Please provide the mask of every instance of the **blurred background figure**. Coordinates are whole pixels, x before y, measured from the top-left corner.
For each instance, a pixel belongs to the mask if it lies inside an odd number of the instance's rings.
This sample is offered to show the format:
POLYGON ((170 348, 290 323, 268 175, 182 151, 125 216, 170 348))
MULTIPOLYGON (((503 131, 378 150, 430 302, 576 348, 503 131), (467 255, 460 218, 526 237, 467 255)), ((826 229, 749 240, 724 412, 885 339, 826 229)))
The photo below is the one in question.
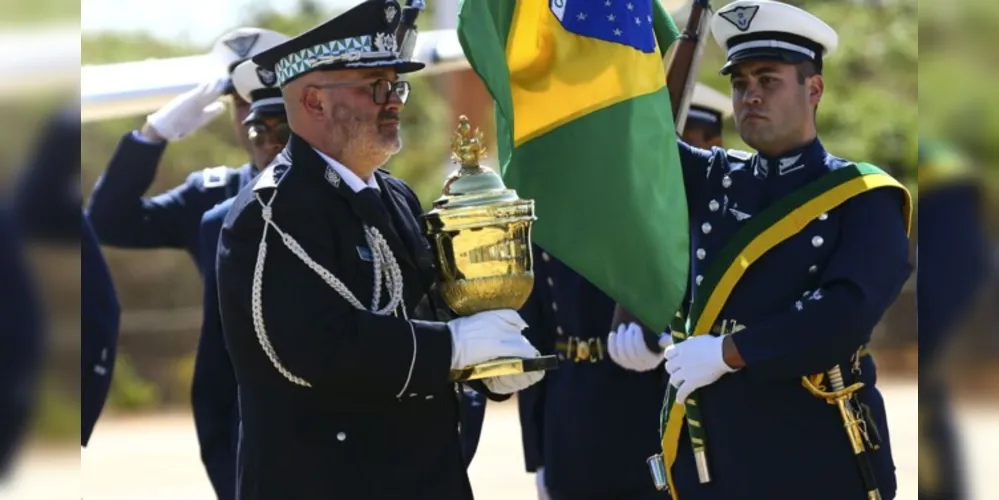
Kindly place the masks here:
POLYGON ((996 203, 999 179, 999 96, 987 82, 998 77, 995 65, 983 66, 977 62, 991 53, 985 48, 995 43, 999 27, 999 4, 968 0, 944 3, 924 2, 919 7, 919 168, 918 277, 919 391, 919 499, 987 499, 996 497, 990 475, 995 469, 980 446, 999 433, 999 391, 999 289, 996 284, 997 235, 999 231, 999 207, 996 203), (975 422, 985 426, 972 428, 975 422))
POLYGON ((925 500, 959 500, 968 498, 964 475, 964 456, 959 445, 948 380, 941 364, 942 352, 959 328, 961 322, 975 306, 976 298, 989 278, 991 261, 986 232, 987 196, 982 171, 941 140, 923 140, 919 143, 919 172, 920 232, 917 253, 917 306, 919 337, 920 386, 919 413, 919 498, 925 500))
POLYGON ((35 288, 26 268, 21 239, 16 223, 8 207, 0 205, 0 277, 0 298, 0 317, 5 319, 0 331, 0 394, 0 486, 4 483, 16 457, 28 426, 28 420, 34 413, 43 342, 39 303, 35 288))

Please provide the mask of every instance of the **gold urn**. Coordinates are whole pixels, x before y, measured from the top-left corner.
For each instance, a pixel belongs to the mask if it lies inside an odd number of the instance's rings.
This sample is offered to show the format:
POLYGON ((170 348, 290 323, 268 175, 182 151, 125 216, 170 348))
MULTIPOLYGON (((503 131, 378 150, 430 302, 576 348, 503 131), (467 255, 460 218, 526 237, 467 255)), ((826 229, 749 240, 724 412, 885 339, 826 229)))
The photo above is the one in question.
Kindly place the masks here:
MULTIPOLYGON (((425 230, 433 245, 444 300, 455 313, 465 316, 488 310, 521 308, 530 296, 534 284, 533 263, 531 248, 531 226, 536 219, 533 200, 520 199, 514 190, 507 189, 498 173, 479 164, 486 154, 481 132, 472 128, 467 117, 461 116, 452 141, 452 160, 461 166, 444 181, 442 196, 433 202, 433 209, 423 217, 425 230)), ((555 368, 556 356, 543 356, 529 359, 513 358, 499 359, 452 371, 452 380, 469 380, 555 368)))

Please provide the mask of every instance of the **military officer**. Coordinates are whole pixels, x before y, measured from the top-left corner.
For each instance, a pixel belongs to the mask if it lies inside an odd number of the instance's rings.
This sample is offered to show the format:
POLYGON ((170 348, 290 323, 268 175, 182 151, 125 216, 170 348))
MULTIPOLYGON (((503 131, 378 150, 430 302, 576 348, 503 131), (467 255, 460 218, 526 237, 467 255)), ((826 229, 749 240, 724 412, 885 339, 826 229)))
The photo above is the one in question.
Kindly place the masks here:
MULTIPOLYGON (((464 500, 473 498, 459 444, 456 385, 448 379, 452 369, 502 356, 535 357, 537 351, 520 332, 527 326, 513 310, 490 311, 448 320, 436 290, 432 251, 417 219, 422 212, 412 189, 380 168, 401 148, 399 119, 411 87, 399 75, 423 69, 424 64, 401 57, 396 41, 401 8, 396 1, 366 0, 335 18, 253 58, 260 67, 276 72, 292 133, 288 146, 252 185, 240 191, 225 220, 219 242, 217 273, 223 329, 238 383, 242 425, 238 462, 237 498, 241 500, 339 498, 464 500)), ((495 394, 511 394, 540 380, 541 372, 485 379, 484 387, 495 394)))
POLYGON ((712 147, 723 147, 722 135, 725 121, 730 120, 732 116, 732 105, 731 98, 699 81, 695 86, 681 140, 692 146, 708 150, 712 147))
POLYGON ((989 253, 984 217, 986 206, 982 179, 971 164, 940 140, 921 140, 919 144, 919 212, 920 238, 917 257, 917 316, 919 335, 920 392, 919 405, 919 473, 918 494, 920 500, 963 500, 968 496, 961 473, 963 460, 956 438, 948 388, 939 368, 941 351, 960 320, 975 302, 973 299, 988 277, 989 253))
POLYGON ((669 382, 662 423, 663 468, 655 474, 675 500, 801 498, 824 500, 873 497, 875 488, 885 500, 895 497, 896 483, 883 400, 876 386, 875 365, 864 349, 873 330, 912 272, 908 254, 909 194, 899 183, 872 165, 852 162, 827 152, 816 134, 815 114, 823 96, 822 62, 837 49, 837 33, 820 19, 796 7, 766 0, 740 0, 718 9, 711 21, 711 32, 728 57, 720 73, 730 76, 736 128, 744 142, 758 151, 754 154, 717 148, 702 150, 679 143, 692 231, 690 300, 682 310, 687 328, 672 332, 673 342, 664 353, 669 382), (848 401, 865 429, 858 444, 863 453, 855 455, 837 407, 823 400, 842 384, 850 388, 855 381, 866 384, 848 401))
MULTIPOLYGON (((204 280, 203 323, 196 357, 192 393, 193 411, 201 449, 201 457, 219 500, 235 498, 236 458, 239 420, 236 383, 224 338, 219 310, 215 266, 216 249, 222 224, 234 198, 230 198, 206 212, 202 219, 199 244, 204 280)), ((241 98, 251 103, 249 113, 243 121, 246 136, 251 140, 251 154, 255 164, 268 165, 287 142, 290 134, 281 93, 274 74, 247 60, 235 68, 232 75, 235 90, 241 98)))
POLYGON ((216 43, 211 54, 223 68, 228 67, 226 75, 207 82, 176 98, 148 117, 144 126, 125 135, 120 142, 108 165, 108 169, 97 182, 89 201, 88 210, 94 228, 103 244, 123 248, 174 248, 186 250, 197 263, 198 228, 203 212, 233 195, 267 164, 259 164, 253 159, 238 169, 222 166, 208 168, 190 175, 183 184, 163 193, 150 197, 143 197, 154 179, 156 168, 168 144, 189 135, 205 125, 224 111, 224 105, 217 100, 225 94, 232 97, 231 117, 241 143, 249 154, 252 147, 243 130, 242 122, 248 111, 248 104, 233 91, 230 74, 238 63, 287 39, 285 35, 273 31, 256 28, 241 28, 224 35, 216 43))

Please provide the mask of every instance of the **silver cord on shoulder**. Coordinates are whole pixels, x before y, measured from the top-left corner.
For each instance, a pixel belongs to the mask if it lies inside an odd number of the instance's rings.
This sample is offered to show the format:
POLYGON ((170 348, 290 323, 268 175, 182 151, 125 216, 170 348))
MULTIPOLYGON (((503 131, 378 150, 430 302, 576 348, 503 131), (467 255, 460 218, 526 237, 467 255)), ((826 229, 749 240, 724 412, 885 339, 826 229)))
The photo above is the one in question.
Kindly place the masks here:
MULTIPOLYGON (((256 198, 262 207, 263 229, 254 270, 251 297, 251 303, 254 328, 261 346, 275 368, 290 382, 305 387, 313 387, 309 382, 289 371, 282 363, 269 339, 263 317, 262 295, 263 273, 267 250, 267 237, 270 227, 278 234, 285 246, 353 306, 359 310, 366 310, 378 315, 398 314, 400 309, 404 318, 408 319, 403 300, 403 282, 401 270, 386 240, 376 228, 364 226, 365 238, 371 250, 374 267, 374 285, 370 311, 365 307, 344 284, 330 272, 314 261, 294 238, 281 230, 273 220, 272 204, 277 193, 276 189, 266 203, 258 192, 256 198), (379 308, 383 286, 388 295, 389 301, 384 307, 379 308)), ((416 348, 416 340, 415 331, 410 323, 414 344, 413 358, 405 384, 399 396, 406 390, 415 364, 416 348)))

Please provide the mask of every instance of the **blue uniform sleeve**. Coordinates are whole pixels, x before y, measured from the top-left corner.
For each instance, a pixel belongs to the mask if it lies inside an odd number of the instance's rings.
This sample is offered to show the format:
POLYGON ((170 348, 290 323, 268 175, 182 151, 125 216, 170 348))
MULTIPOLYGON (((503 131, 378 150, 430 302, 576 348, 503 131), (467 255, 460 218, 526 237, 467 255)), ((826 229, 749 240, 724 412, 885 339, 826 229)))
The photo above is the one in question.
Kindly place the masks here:
POLYGON ((917 278, 917 313, 920 361, 930 362, 934 359, 949 331, 974 303, 973 298, 988 277, 989 249, 986 235, 981 187, 970 181, 920 190, 919 223, 920 236, 918 249, 917 278))
POLYGON ((754 380, 763 381, 798 377, 826 371, 836 364, 844 362, 865 343, 888 307, 893 303, 912 270, 902 208, 903 204, 901 193, 894 189, 882 188, 856 197, 843 205, 838 246, 821 276, 818 288, 810 296, 788 305, 788 311, 773 318, 732 334, 734 342, 746 364, 745 370, 754 380))
POLYGON ((80 133, 79 108, 58 114, 48 123, 34 147, 34 152, 23 174, 23 179, 15 196, 15 210, 23 232, 29 238, 74 243, 80 241, 80 212, 81 198, 79 182, 80 174, 80 133))
POLYGON ((218 498, 235 498, 236 458, 239 416, 237 392, 237 384, 222 329, 215 265, 217 245, 224 218, 231 205, 231 199, 218 205, 204 215, 201 225, 199 250, 204 284, 202 329, 197 349, 191 395, 194 418, 201 451, 201 458, 218 498))
MULTIPOLYGON (((543 440, 547 378, 553 374, 549 374, 539 382, 517 393, 525 465, 528 472, 535 472, 544 465, 543 440)), ((534 288, 528 300, 519 312, 528 325, 524 336, 544 355, 554 354, 554 332, 546 326, 542 304, 551 304, 551 298, 547 296, 549 287, 540 285, 536 278, 534 288)), ((534 261, 537 265, 543 265, 539 249, 534 247, 534 261)))
POLYGON ((100 250, 99 244, 88 221, 84 216, 82 224, 81 259, 81 367, 82 371, 81 386, 81 446, 87 446, 92 432, 103 409, 112 379, 118 338, 120 317, 120 306, 109 270, 100 250))
POLYGON ((683 174, 684 183, 688 206, 694 207, 699 206, 699 202, 706 188, 706 180, 716 156, 721 149, 706 150, 694 147, 677 138, 678 151, 683 174))
POLYGON ((0 478, 7 471, 20 444, 33 408, 36 382, 40 366, 43 341, 42 321, 36 290, 29 276, 21 249, 21 240, 13 222, 6 209, 0 207, 0 294, 0 317, 4 318, 0 329, 0 412, 0 478))
POLYGON ((196 239, 202 214, 211 206, 203 206, 202 173, 196 172, 190 175, 185 183, 167 192, 151 197, 142 197, 153 182, 159 162, 166 147, 166 143, 149 143, 135 137, 134 133, 128 133, 120 142, 109 163, 107 170, 97 182, 88 205, 89 217, 101 242, 108 245, 127 248, 190 248, 194 246, 190 239, 196 239))

